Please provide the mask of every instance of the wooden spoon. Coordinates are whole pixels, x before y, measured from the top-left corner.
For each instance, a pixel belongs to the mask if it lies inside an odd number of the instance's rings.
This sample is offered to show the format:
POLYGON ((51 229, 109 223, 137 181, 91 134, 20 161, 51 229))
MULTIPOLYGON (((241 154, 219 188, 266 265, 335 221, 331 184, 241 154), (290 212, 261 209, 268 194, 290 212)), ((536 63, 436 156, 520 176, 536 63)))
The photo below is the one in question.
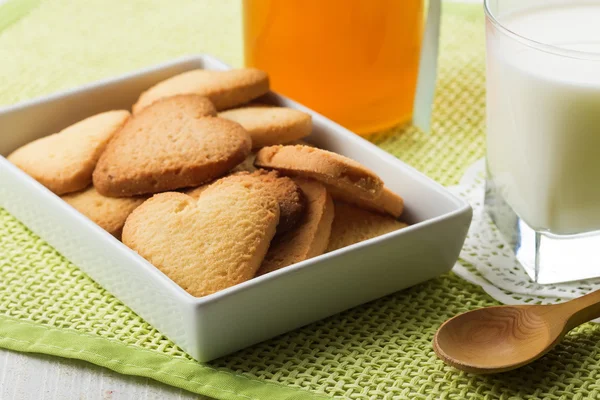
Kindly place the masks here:
POLYGON ((461 370, 478 374, 485 374, 503 372, 523 366, 539 358, 555 346, 568 331, 583 323, 600 317, 600 290, 564 303, 551 305, 511 305, 483 308, 464 313, 447 320, 436 332, 433 342, 434 351, 446 363, 461 370))

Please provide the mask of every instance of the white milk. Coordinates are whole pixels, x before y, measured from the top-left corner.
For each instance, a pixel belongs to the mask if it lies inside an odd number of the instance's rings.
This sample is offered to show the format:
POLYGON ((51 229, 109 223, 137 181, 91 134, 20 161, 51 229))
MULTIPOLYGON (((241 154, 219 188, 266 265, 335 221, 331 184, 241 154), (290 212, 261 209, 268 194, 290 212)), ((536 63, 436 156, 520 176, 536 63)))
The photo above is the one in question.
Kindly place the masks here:
POLYGON ((498 17, 500 23, 513 32, 538 42, 572 50, 598 53, 593 55, 560 56, 525 45, 517 40, 497 31, 488 23, 488 95, 487 100, 488 126, 487 131, 488 165, 494 181, 507 202, 524 221, 536 230, 545 230, 558 234, 572 234, 600 230, 600 2, 587 5, 573 1, 569 7, 547 6, 498 17))

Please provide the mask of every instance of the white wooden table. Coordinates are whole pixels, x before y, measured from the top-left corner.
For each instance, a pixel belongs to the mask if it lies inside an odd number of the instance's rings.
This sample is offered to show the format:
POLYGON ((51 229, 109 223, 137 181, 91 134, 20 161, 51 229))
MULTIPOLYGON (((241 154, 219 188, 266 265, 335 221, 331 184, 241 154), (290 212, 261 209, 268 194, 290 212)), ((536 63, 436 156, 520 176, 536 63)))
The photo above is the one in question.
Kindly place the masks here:
POLYGON ((31 354, 21 353, 0 349, 0 399, 5 400, 112 400, 197 400, 205 398, 180 389, 171 387, 147 378, 122 375, 101 367, 82 361, 37 354, 31 354))

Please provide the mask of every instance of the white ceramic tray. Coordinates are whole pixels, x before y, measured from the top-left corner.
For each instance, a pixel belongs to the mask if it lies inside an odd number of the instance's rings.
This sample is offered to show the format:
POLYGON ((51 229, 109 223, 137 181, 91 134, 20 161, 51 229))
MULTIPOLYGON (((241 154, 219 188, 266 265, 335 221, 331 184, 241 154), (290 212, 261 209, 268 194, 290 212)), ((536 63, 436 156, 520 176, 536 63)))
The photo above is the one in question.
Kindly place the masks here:
MULTIPOLYGON (((313 115, 314 131, 308 140, 318 146, 345 155, 362 163, 380 175, 391 189, 404 197, 406 209, 403 219, 412 226, 305 261, 202 298, 193 298, 157 269, 10 163, 0 156, 0 206, 19 219, 114 295, 199 361, 208 361, 347 309, 392 293, 449 271, 455 262, 462 247, 471 218, 471 209, 467 203, 455 197, 441 186, 374 145, 318 114, 281 96, 269 94, 263 100, 309 112, 313 115)), ((87 116, 112 109, 129 109, 142 91, 157 82, 190 69, 200 68, 222 70, 230 67, 209 56, 194 56, 170 62, 122 76, 0 110, 0 154, 5 156, 18 147, 36 139, 55 132, 87 116)))

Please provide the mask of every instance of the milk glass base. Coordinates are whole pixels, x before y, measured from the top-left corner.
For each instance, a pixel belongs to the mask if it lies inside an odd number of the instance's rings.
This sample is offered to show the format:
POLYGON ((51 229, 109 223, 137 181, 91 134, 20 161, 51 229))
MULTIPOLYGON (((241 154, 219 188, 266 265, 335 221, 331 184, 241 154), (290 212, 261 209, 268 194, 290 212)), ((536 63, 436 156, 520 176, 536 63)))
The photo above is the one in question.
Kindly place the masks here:
POLYGON ((587 279, 600 276, 600 231, 576 235, 557 235, 547 232, 534 230, 526 222, 522 220, 506 202, 492 180, 488 171, 485 196, 485 210, 491 218, 497 228, 504 238, 531 279, 537 283, 547 284, 587 279))

